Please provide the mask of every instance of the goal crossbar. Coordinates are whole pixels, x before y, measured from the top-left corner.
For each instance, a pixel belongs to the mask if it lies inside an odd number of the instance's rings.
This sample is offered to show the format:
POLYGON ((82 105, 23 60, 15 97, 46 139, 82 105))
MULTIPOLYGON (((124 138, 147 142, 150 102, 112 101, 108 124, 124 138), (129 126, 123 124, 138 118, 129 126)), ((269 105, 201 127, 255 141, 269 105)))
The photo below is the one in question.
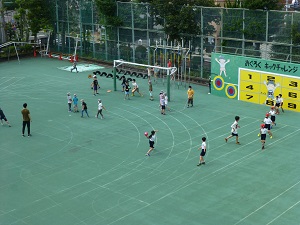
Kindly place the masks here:
POLYGON ((123 64, 126 64, 131 65, 144 67, 149 68, 155 68, 164 70, 169 71, 167 74, 170 75, 174 74, 177 70, 177 68, 175 67, 167 67, 155 66, 144 64, 135 63, 122 60, 114 60, 114 66, 115 68, 123 64))
POLYGON ((171 75, 173 75, 177 70, 177 68, 175 67, 167 67, 155 66, 143 64, 135 63, 122 60, 114 60, 113 81, 114 79, 114 91, 117 91, 116 78, 116 68, 124 64, 130 65, 143 67, 150 68, 155 68, 167 71, 167 93, 169 101, 171 101, 170 90, 170 79, 171 75))

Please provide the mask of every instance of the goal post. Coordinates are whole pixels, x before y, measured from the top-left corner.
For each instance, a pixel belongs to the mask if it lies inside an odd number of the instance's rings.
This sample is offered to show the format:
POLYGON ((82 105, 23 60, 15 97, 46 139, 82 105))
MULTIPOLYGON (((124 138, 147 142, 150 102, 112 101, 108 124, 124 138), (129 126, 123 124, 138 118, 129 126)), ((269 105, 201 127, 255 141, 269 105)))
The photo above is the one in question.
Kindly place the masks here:
POLYGON ((175 72, 176 74, 177 68, 175 67, 166 67, 156 66, 144 64, 135 63, 122 60, 114 60, 113 71, 113 77, 114 87, 114 91, 117 91, 117 86, 116 82, 117 78, 116 79, 117 67, 118 67, 122 65, 130 65, 140 67, 144 67, 145 69, 150 68, 154 68, 166 71, 167 77, 167 90, 168 100, 171 101, 170 90, 170 83, 171 77, 175 72))

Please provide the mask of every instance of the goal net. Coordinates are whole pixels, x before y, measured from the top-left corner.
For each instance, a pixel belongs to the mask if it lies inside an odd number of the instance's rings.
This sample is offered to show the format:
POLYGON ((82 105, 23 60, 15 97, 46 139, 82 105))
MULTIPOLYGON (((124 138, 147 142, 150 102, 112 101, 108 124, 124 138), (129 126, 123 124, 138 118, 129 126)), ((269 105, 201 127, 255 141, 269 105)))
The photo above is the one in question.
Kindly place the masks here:
POLYGON ((153 66, 153 65, 142 64, 130 62, 122 60, 114 60, 113 80, 114 82, 114 90, 117 91, 117 80, 120 79, 125 76, 126 80, 130 81, 137 78, 140 78, 148 81, 150 79, 152 83, 156 83, 158 79, 162 80, 163 84, 166 83, 167 85, 167 93, 169 101, 171 100, 170 89, 170 82, 172 78, 175 74, 178 68, 174 67, 164 67, 157 65, 153 66))

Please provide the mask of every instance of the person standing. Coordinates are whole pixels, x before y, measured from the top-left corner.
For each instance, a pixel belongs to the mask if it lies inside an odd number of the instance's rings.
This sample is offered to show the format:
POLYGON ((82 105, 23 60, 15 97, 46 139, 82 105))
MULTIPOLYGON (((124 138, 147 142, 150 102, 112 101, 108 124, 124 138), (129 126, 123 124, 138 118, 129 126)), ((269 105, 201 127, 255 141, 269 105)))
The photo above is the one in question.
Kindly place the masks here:
POLYGON ((3 120, 7 123, 10 128, 11 126, 6 117, 2 109, 0 107, 0 115, 1 125, 3 125, 3 120))
POLYGON ((238 140, 238 130, 240 127, 238 124, 238 123, 240 119, 240 117, 239 116, 235 116, 235 120, 233 124, 231 126, 231 135, 225 138, 226 143, 227 143, 229 138, 231 138, 235 136, 236 138, 236 144, 240 144, 238 140))
POLYGON ((78 99, 76 94, 74 94, 73 101, 74 109, 74 113, 76 112, 80 112, 78 110, 78 99))
POLYGON ((130 87, 128 81, 126 81, 125 86, 125 94, 124 99, 125 101, 127 97, 129 101, 130 100, 129 93, 130 87))
POLYGON ((153 101, 153 97, 152 90, 153 92, 153 87, 150 77, 148 77, 148 81, 149 89, 150 100, 153 101))
POLYGON ((168 111, 172 111, 170 109, 170 107, 168 107, 168 97, 166 93, 164 93, 165 103, 165 107, 168 111))
POLYGON ((283 105, 283 101, 282 94, 279 94, 280 107, 283 113, 284 113, 283 105))
POLYGON ((125 76, 123 76, 122 79, 122 84, 121 82, 122 88, 122 92, 126 91, 125 90, 126 84, 127 81, 125 76))
POLYGON ((145 136, 149 139, 149 143, 150 147, 146 154, 144 155, 149 156, 150 156, 151 151, 154 149, 154 145, 156 137, 156 132, 158 132, 158 130, 152 130, 150 135, 149 136, 145 136))
POLYGON ((71 72, 75 69, 78 74, 77 65, 77 63, 74 59, 73 65, 73 69, 72 67, 71 72))
POLYGON ((206 137, 202 137, 202 143, 200 147, 197 149, 200 150, 201 148, 201 151, 199 159, 199 164, 196 165, 199 166, 202 164, 204 165, 205 164, 204 157, 206 153, 206 137))
POLYGON ((193 103, 194 91, 190 85, 189 88, 187 92, 188 98, 187 106, 189 109, 190 103, 192 108, 193 107, 193 103))
POLYGON ((260 134, 261 138, 262 148, 263 150, 265 147, 265 145, 266 135, 268 131, 265 127, 265 124, 261 124, 260 129, 260 134))
POLYGON ((93 77, 93 83, 92 81, 91 85, 93 89, 93 95, 96 96, 96 94, 100 94, 98 93, 98 89, 100 88, 97 78, 97 77, 95 74, 93 77))
POLYGON ((102 101, 101 99, 98 99, 98 110, 96 115, 95 116, 97 119, 100 113, 101 117, 102 120, 104 117, 102 113, 102 110, 105 109, 105 110, 107 109, 103 106, 102 101))
POLYGON ((165 96, 166 95, 162 94, 160 96, 160 102, 161 114, 164 115, 165 115, 165 96))
POLYGON ((211 76, 209 76, 208 80, 208 84, 209 90, 208 94, 211 94, 211 76))
POLYGON ((87 105, 84 100, 85 99, 81 99, 82 110, 81 111, 81 116, 83 119, 83 112, 85 112, 88 118, 89 116, 89 115, 87 111, 87 105))
POLYGON ((73 111, 71 110, 72 98, 70 94, 70 92, 68 92, 67 95, 68 111, 69 112, 73 111))
POLYGON ((23 110, 22 108, 21 113, 23 117, 22 135, 24 138, 25 136, 24 134, 25 130, 26 125, 27 127, 28 137, 32 136, 31 135, 30 130, 30 124, 32 121, 31 117, 30 112, 27 108, 27 103, 24 103, 23 106, 23 110))

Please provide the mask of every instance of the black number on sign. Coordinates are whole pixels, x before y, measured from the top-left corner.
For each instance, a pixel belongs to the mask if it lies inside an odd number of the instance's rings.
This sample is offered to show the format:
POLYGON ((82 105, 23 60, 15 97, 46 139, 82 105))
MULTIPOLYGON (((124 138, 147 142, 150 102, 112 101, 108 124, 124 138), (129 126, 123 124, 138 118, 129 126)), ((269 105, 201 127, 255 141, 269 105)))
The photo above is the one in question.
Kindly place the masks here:
POLYGON ((274 105, 274 101, 272 100, 266 100, 266 105, 274 106, 272 105, 274 105))
POLYGON ((248 100, 254 97, 252 96, 254 95, 250 95, 246 94, 248 100))
POLYGON ((267 76, 267 80, 270 81, 275 81, 275 77, 273 76, 267 76))
POLYGON ((289 97, 293 98, 297 98, 297 94, 298 93, 290 92, 288 94, 289 97))
POLYGON ((250 74, 248 74, 250 80, 251 78, 252 80, 252 75, 250 74))
POLYGON ((288 103, 288 108, 295 109, 297 108, 297 105, 293 103, 288 103))
POLYGON ((253 88, 254 90, 253 85, 249 85, 245 87, 248 89, 253 90, 253 88))
POLYGON ((298 82, 292 81, 291 80, 289 86, 294 87, 298 87, 298 82))

